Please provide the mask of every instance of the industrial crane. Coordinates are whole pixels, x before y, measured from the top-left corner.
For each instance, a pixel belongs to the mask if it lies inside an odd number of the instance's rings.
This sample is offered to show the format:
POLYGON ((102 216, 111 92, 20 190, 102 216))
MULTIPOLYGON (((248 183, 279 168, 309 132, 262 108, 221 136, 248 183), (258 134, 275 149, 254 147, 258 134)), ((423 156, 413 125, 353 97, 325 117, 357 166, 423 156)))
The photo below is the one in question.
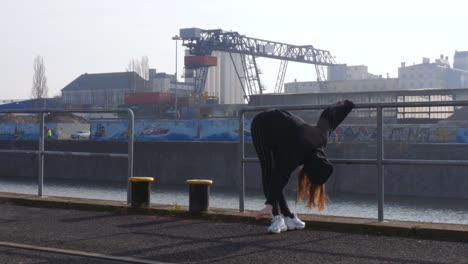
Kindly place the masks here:
POLYGON ((244 98, 248 100, 248 96, 255 94, 262 94, 263 89, 260 79, 256 58, 261 57, 281 60, 280 66, 277 78, 274 92, 279 93, 282 91, 287 67, 289 61, 311 64, 315 65, 317 74, 317 78, 320 88, 325 87, 326 73, 323 66, 338 65, 329 51, 316 49, 311 45, 300 46, 287 44, 278 42, 247 37, 236 32, 228 31, 224 31, 220 29, 210 30, 206 30, 195 28, 180 29, 180 36, 182 40, 182 45, 186 46, 192 56, 185 56, 185 67, 195 69, 195 93, 202 94, 207 76, 209 66, 216 66, 216 57, 210 55, 215 51, 219 51, 229 53, 230 57, 244 93, 244 98), (234 61, 232 53, 241 55, 241 68, 240 70, 234 61))

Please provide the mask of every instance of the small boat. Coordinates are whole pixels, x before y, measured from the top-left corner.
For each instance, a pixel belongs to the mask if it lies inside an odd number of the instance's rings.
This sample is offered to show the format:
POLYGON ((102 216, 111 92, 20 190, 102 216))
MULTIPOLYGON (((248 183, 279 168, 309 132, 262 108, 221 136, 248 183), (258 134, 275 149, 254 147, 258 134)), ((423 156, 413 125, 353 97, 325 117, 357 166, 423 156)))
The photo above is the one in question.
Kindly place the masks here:
POLYGON ((140 135, 164 135, 168 133, 171 130, 167 128, 153 127, 146 127, 141 133, 140 131, 140 135))

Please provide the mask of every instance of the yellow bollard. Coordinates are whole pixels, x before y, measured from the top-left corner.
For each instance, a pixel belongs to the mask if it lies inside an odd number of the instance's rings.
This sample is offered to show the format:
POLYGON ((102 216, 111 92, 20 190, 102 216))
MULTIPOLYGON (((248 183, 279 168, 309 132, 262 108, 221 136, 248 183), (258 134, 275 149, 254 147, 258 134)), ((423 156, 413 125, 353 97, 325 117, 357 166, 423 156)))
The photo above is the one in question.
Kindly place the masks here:
POLYGON ((186 181, 189 186, 189 212, 195 214, 203 212, 207 212, 209 208, 209 203, 210 185, 212 184, 212 180, 200 179, 192 179, 186 181))
POLYGON ((134 208, 141 208, 148 207, 150 204, 151 188, 151 184, 154 180, 154 178, 150 177, 132 177, 128 179, 131 183, 131 207, 134 208))

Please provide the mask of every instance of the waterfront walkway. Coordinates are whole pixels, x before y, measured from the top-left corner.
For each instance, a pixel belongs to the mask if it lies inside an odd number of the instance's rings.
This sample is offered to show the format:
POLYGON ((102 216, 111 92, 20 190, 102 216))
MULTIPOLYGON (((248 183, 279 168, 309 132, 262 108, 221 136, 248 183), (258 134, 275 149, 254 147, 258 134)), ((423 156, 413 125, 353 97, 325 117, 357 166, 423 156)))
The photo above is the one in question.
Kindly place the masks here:
POLYGON ((461 225, 432 225, 399 222, 379 224, 375 220, 329 217, 305 217, 309 228, 299 231, 290 231, 275 235, 266 233, 267 224, 254 221, 251 212, 241 214, 231 210, 213 210, 210 214, 200 217, 189 217, 184 207, 154 206, 146 212, 131 212, 120 202, 51 197, 39 198, 33 196, 0 193, 0 263, 214 263, 390 263, 468 263, 468 227, 461 225))

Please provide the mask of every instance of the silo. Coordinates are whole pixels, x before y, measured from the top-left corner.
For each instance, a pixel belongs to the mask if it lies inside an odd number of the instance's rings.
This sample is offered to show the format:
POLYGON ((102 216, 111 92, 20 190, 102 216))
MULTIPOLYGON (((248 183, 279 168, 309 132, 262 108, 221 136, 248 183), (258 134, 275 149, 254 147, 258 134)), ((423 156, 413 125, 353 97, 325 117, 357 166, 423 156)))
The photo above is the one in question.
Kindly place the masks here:
MULTIPOLYGON (((215 96, 219 98, 219 104, 242 104, 246 103, 244 99, 244 93, 242 89, 242 86, 236 72, 236 68, 242 75, 243 69, 242 64, 241 55, 236 53, 232 53, 232 60, 230 54, 225 52, 214 51, 211 55, 217 57, 217 65, 208 68, 208 72, 204 88, 202 92, 207 92, 209 96, 215 96)), ((185 81, 189 83, 195 83, 195 70, 186 68, 185 73, 185 81)), ((192 56, 187 50, 184 56, 192 56)))
POLYGON ((219 59, 217 66, 211 67, 210 66, 205 87, 205 91, 210 95, 219 96, 219 104, 241 104, 245 103, 241 83, 236 73, 235 66, 238 71, 242 72, 242 62, 239 54, 234 53, 232 54, 233 60, 229 54, 229 53, 216 51, 211 54, 219 59))

